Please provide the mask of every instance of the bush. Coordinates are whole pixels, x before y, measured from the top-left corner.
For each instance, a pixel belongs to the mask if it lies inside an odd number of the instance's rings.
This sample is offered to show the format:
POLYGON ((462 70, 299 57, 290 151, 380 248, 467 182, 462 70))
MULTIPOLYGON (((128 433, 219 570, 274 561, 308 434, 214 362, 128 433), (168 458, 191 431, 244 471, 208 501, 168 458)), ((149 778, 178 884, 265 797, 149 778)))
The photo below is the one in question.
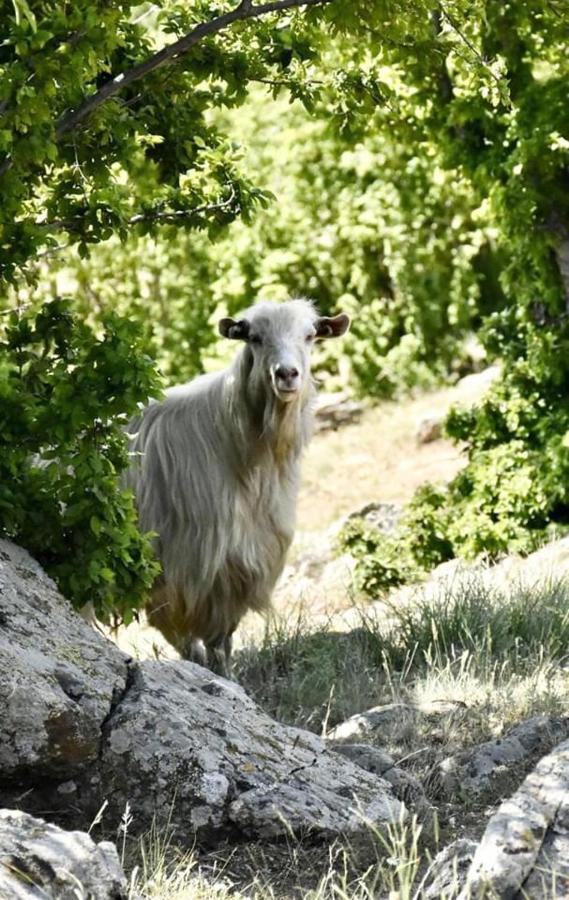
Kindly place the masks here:
POLYGON ((36 314, 11 314, 0 347, 0 535, 24 546, 45 568, 76 607, 91 601, 97 614, 107 621, 112 610, 128 622, 159 570, 152 557, 149 539, 138 532, 132 494, 120 487, 120 474, 128 465, 127 440, 121 426, 149 396, 160 391, 151 358, 146 354, 137 325, 113 315, 106 316, 102 333, 98 335, 71 314, 67 301, 57 300, 46 305, 36 314))
POLYGON ((347 523, 338 536, 338 545, 340 550, 349 552, 356 559, 355 578, 356 587, 371 598, 375 598, 385 591, 409 581, 419 576, 420 570, 412 556, 407 545, 398 538, 383 533, 377 528, 360 518, 355 518, 347 523))

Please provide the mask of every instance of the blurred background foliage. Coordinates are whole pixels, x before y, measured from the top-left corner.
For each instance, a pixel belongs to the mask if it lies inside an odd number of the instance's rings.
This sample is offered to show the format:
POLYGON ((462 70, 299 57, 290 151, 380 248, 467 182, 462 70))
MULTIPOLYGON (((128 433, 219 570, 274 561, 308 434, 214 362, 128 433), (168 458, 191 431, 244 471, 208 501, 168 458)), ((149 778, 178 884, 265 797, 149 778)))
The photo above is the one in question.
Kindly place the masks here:
MULTIPOLYGON (((218 314, 247 306, 260 297, 311 296, 324 313, 342 307, 355 318, 348 340, 321 353, 316 366, 332 383, 374 399, 394 397, 457 377, 471 368, 469 336, 476 334, 489 358, 502 360, 502 377, 478 408, 452 414, 448 432, 467 445, 469 464, 449 486, 426 489, 416 498, 399 540, 406 573, 453 556, 530 549, 552 530, 569 524, 569 415, 569 207, 568 18, 561 0, 465 0, 362 3, 317 2, 248 19, 251 3, 107 3, 85 0, 73 4, 3 0, 4 41, 0 50, 0 302, 4 310, 23 309, 32 329, 46 302, 64 296, 74 325, 103 343, 110 312, 125 344, 115 359, 119 374, 134 348, 155 359, 166 383, 186 379, 218 363, 214 327, 218 314), (206 22, 216 22, 233 9, 236 23, 205 35, 172 63, 153 68, 137 80, 118 78, 206 22), (118 321, 132 322, 137 334, 123 332, 118 321)), ((116 433, 138 403, 158 390, 150 361, 136 395, 130 390, 113 408, 116 433)), ((23 377, 8 336, 3 345, 11 390, 23 377)), ((0 531, 30 544, 29 529, 5 514, 0 531)), ((132 559, 133 591, 142 594, 153 573, 132 559)), ((115 496, 125 459, 116 457, 107 497, 115 496)), ((53 345, 32 344, 32 359, 53 359, 53 345)), ((83 602, 90 582, 86 573, 82 586, 65 585, 72 598, 83 602)), ((66 546, 84 546, 82 530, 66 527, 66 546)), ((111 589, 120 591, 111 554, 104 565, 111 589)), ((397 553, 389 546, 385 566, 393 583, 397 553)), ((77 382, 81 360, 67 369, 68 380, 77 382)), ((34 451, 39 459, 54 447, 40 441, 34 451)), ((18 439, 7 430, 2 438, 8 448, 18 439)), ((77 420, 77 437, 88 426, 77 420)))

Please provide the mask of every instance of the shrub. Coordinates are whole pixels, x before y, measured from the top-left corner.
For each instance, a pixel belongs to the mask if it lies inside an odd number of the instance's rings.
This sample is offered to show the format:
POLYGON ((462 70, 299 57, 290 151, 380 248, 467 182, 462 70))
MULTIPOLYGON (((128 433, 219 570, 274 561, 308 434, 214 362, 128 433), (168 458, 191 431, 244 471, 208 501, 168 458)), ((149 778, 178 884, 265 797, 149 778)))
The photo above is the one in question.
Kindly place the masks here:
POLYGON ((408 545, 400 540, 398 536, 387 535, 361 518, 354 518, 347 523, 338 536, 338 548, 348 552, 356 558, 355 579, 356 587, 371 598, 375 598, 385 591, 409 581, 420 574, 420 570, 409 551, 408 545))
POLYGON ((127 441, 121 426, 141 402, 160 390, 151 358, 146 354, 137 325, 114 315, 107 316, 101 334, 97 334, 70 313, 67 301, 57 300, 42 307, 38 313, 11 314, 0 347, 0 535, 24 546, 51 574, 64 594, 78 607, 90 601, 98 615, 107 620, 112 610, 128 622, 157 573, 148 538, 138 532, 132 494, 120 486, 120 474, 128 464, 127 441))

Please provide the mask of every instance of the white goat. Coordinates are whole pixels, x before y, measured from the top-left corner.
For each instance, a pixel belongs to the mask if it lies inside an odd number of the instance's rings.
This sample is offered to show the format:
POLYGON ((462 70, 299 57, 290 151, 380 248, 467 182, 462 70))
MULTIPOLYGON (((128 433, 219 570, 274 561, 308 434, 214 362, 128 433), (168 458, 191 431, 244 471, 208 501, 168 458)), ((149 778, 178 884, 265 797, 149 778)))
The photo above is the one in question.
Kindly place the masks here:
POLYGON ((262 302, 247 310, 239 320, 224 318, 218 324, 222 336, 244 343, 230 367, 219 373, 201 376, 187 384, 170 388, 163 401, 151 403, 130 426, 134 461, 127 482, 134 487, 142 530, 156 532, 155 549, 163 571, 155 583, 148 609, 150 622, 186 657, 207 664, 224 674, 228 673, 232 634, 247 610, 266 611, 293 536, 301 450, 310 438, 315 390, 310 371, 311 348, 315 339, 341 336, 349 326, 348 316, 319 317, 311 303, 293 299, 282 304, 262 302))

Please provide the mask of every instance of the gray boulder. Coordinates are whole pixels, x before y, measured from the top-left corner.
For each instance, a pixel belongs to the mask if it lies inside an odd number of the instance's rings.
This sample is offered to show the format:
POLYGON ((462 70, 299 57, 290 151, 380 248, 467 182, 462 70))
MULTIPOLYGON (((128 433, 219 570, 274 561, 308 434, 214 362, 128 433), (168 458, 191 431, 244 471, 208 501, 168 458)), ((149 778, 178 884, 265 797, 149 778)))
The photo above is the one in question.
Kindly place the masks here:
POLYGON ((440 439, 443 435, 443 427, 445 416, 445 412, 432 412, 423 416, 417 423, 415 433, 415 438, 418 444, 426 444, 440 439))
POLYGON ((127 659, 74 612, 39 565, 21 548, 2 540, 0 544, 0 778, 2 782, 23 779, 23 784, 31 784, 36 779, 64 779, 69 773, 84 770, 97 761, 101 738, 101 726, 124 689, 127 673, 127 659))
POLYGON ((133 819, 129 830, 133 834, 146 830, 154 822, 170 826, 179 842, 206 841, 210 844, 227 837, 273 838, 292 830, 327 838, 366 833, 369 823, 379 827, 400 817, 404 810, 386 781, 331 751, 313 734, 278 724, 260 710, 239 686, 189 662, 133 662, 77 615, 38 566, 24 551, 0 540, 0 799, 3 804, 33 812, 49 809, 58 822, 71 827, 86 827, 107 800, 103 827, 115 830, 128 802, 133 819))
POLYGON ((565 741, 543 758, 514 795, 503 803, 490 821, 474 856, 460 900, 471 900, 491 896, 516 900, 541 900, 545 898, 567 898, 569 894, 569 741, 565 741))
POLYGON ((454 841, 437 854, 429 867, 420 895, 420 900, 454 900, 464 885, 477 847, 476 841, 461 838, 454 841))
POLYGON ((114 844, 107 842, 96 844, 88 834, 79 831, 69 832, 19 811, 0 809, 0 896, 6 900, 96 900, 128 900, 128 887, 114 844))
POLYGON ((395 535, 403 514, 403 509, 399 504, 382 501, 373 501, 366 504, 362 507, 350 513, 346 518, 344 524, 354 520, 362 519, 367 524, 377 529, 380 533, 388 535, 395 535))
POLYGON ((319 393, 315 411, 315 431, 320 432, 332 430, 336 430, 340 427, 358 422, 363 414, 363 405, 359 402, 352 399, 344 393, 319 393))
POLYGON ((443 716, 454 713, 457 705, 451 702, 432 703, 419 706, 407 703, 392 703, 374 707, 363 712, 355 714, 333 728, 328 734, 328 740, 341 742, 371 739, 376 743, 394 742, 404 734, 412 732, 419 721, 437 721, 443 716))
POLYGON ((439 768, 440 782, 445 793, 449 795, 458 792, 465 795, 479 794, 495 788, 497 777, 505 775, 510 771, 517 772, 522 765, 536 755, 542 756, 558 742, 569 735, 569 718, 564 718, 542 715, 537 715, 515 726, 502 738, 489 741, 442 761, 439 768))
POLYGON ((404 803, 420 816, 425 816, 432 811, 420 780, 413 775, 397 765, 394 759, 383 750, 369 744, 332 742, 332 749, 351 760, 365 770, 379 775, 390 784, 396 797, 404 803))

